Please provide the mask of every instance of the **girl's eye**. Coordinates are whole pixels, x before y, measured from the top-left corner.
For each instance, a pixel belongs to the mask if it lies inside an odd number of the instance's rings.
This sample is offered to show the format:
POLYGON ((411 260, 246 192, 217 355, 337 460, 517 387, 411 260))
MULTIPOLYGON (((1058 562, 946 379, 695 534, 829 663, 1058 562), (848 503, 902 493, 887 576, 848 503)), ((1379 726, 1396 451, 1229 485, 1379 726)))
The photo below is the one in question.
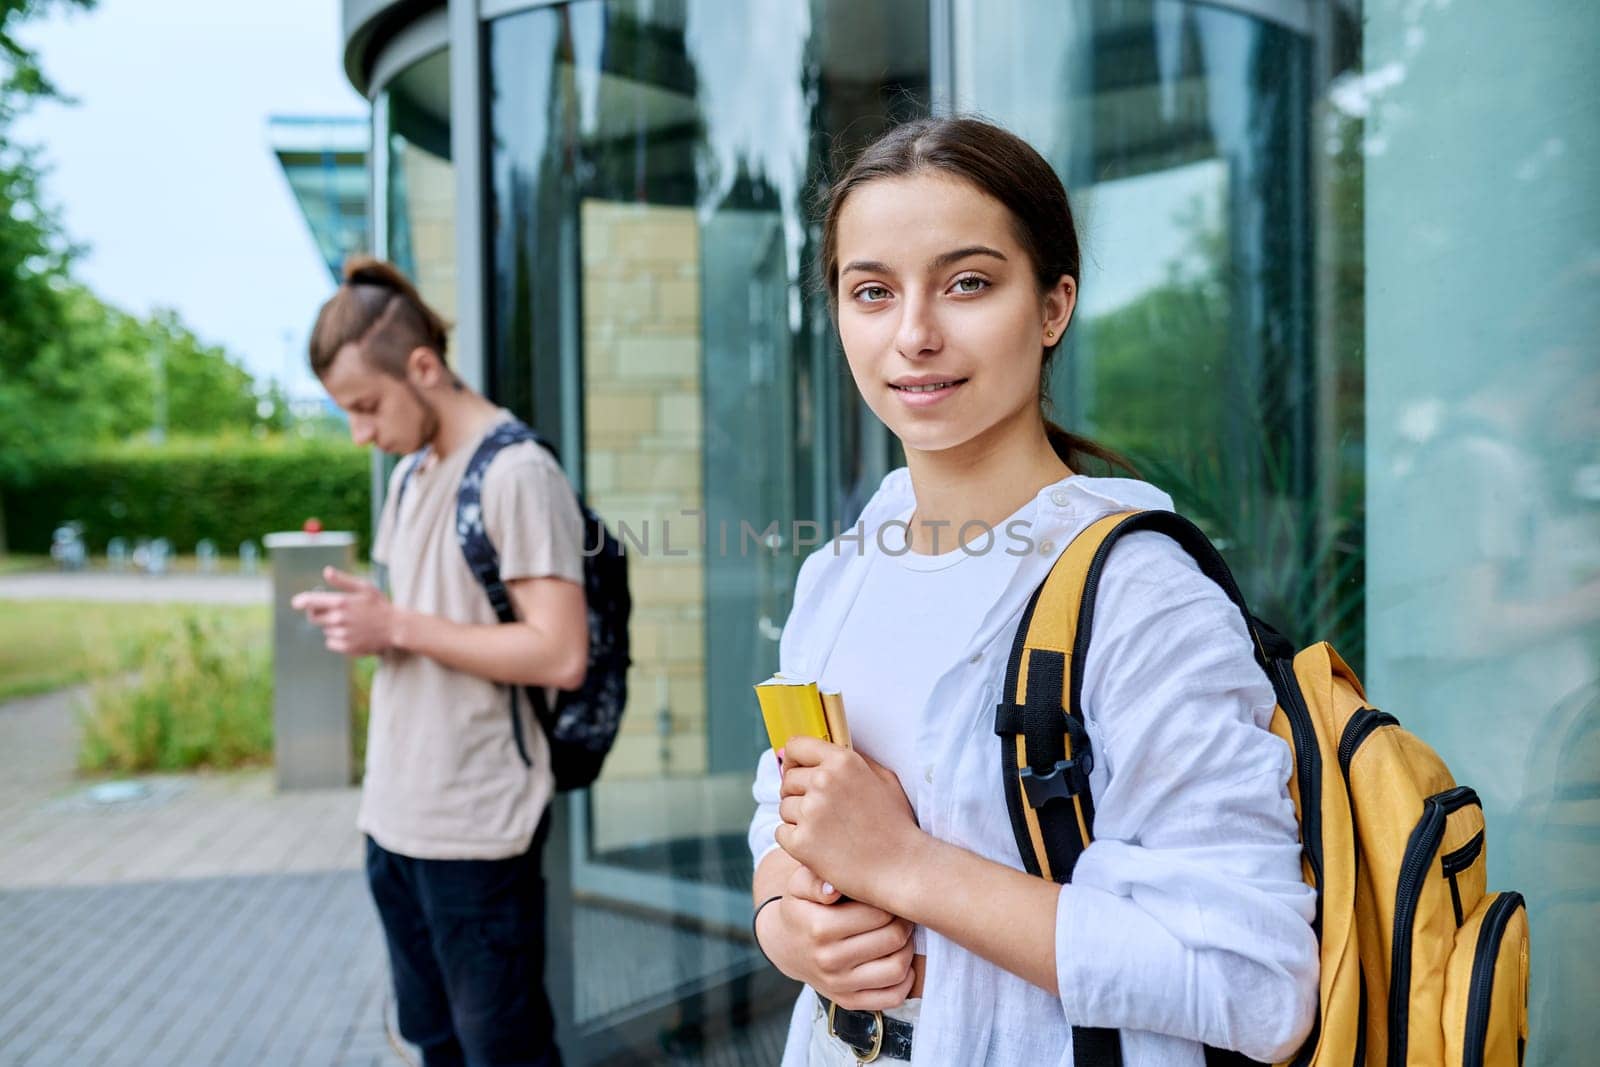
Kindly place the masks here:
POLYGON ((980 292, 991 284, 986 279, 976 276, 963 276, 955 281, 952 286, 952 290, 958 293, 969 294, 980 292))
POLYGON ((888 298, 889 292, 886 287, 879 285, 867 285, 856 291, 855 296, 857 300, 870 303, 879 302, 888 298))

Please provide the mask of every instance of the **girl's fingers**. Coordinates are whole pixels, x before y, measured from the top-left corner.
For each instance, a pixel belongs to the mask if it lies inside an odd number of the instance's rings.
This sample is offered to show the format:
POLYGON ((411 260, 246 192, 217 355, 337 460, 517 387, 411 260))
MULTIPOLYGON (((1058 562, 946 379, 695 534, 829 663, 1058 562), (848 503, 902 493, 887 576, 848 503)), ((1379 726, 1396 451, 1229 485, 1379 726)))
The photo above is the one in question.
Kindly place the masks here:
POLYGON ((838 943, 838 970, 843 971, 877 960, 893 957, 902 952, 910 953, 913 949, 908 926, 903 920, 896 920, 879 928, 845 938, 838 943))
POLYGON ((879 988, 838 989, 828 995, 841 1007, 852 1010, 879 1011, 897 1007, 904 1003, 914 983, 915 972, 907 967, 904 974, 891 984, 879 988))
MULTIPOLYGON (((844 901, 819 908, 811 915, 808 935, 820 946, 836 946, 860 936, 882 930, 896 923, 895 917, 870 905, 857 901, 844 901)), ((898 944, 892 936, 882 941, 869 943, 876 948, 855 956, 858 961, 886 954, 898 944)))
POLYGON ((783 763, 787 774, 788 768, 800 766, 813 766, 818 765, 829 750, 837 747, 819 739, 803 735, 792 736, 786 743, 783 754, 783 763))
POLYGON ((814 772, 808 768, 792 765, 786 765, 781 781, 780 796, 793 796, 805 793, 812 781, 814 772))
POLYGON ((787 895, 819 904, 830 905, 839 900, 841 895, 834 888, 803 865, 800 865, 790 877, 787 888, 787 895))
POLYGON ((892 953, 860 964, 839 984, 844 987, 862 990, 873 990, 892 987, 899 983, 912 969, 914 954, 909 944, 892 953))

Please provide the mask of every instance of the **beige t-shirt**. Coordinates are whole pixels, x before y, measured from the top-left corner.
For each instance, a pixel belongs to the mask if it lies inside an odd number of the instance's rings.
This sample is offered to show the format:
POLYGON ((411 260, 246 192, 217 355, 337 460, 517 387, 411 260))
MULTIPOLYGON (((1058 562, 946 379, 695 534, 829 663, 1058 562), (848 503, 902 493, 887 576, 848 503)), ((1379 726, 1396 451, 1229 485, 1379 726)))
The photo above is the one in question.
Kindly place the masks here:
MULTIPOLYGON (((553 791, 547 743, 523 692, 516 699, 531 768, 518 755, 510 717, 510 688, 449 668, 421 655, 393 652, 383 655, 373 683, 364 779, 358 826, 386 850, 421 859, 500 859, 525 852, 553 791)), ((454 530, 458 486, 480 438, 417 470, 403 494, 402 514, 396 516, 396 491, 405 462, 396 467, 375 540, 372 559, 387 568, 390 594, 396 605, 463 623, 493 625, 499 621, 467 564, 454 530)), ((497 549, 503 580, 551 576, 581 583, 583 525, 576 498, 561 468, 544 448, 528 441, 504 448, 485 471, 482 498, 484 527, 497 549)))

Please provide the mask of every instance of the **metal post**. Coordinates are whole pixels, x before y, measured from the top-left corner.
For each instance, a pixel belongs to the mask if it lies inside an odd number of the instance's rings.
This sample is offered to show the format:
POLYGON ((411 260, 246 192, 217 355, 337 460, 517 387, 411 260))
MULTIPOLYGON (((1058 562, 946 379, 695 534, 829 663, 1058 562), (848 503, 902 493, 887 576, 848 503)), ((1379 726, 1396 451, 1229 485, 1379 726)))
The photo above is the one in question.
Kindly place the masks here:
POLYGON ((271 555, 274 605, 273 706, 277 789, 282 790, 346 787, 352 783, 350 668, 346 657, 326 650, 322 631, 289 605, 294 595, 320 587, 322 570, 326 565, 352 570, 355 536, 346 532, 318 533, 285 532, 269 534, 263 539, 271 555))

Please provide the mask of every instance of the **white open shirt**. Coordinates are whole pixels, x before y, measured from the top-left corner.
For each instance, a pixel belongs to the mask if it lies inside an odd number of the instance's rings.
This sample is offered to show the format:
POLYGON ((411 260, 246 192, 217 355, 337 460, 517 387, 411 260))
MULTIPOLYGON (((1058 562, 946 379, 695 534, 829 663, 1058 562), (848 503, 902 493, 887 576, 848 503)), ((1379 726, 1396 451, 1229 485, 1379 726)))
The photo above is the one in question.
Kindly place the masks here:
MULTIPOLYGON (((1202 1067, 1202 1041, 1270 1062, 1289 1057, 1309 1031, 1317 1004, 1318 950, 1311 926, 1315 894, 1301 881, 1298 830, 1287 789, 1291 751, 1267 729, 1275 701, 1235 607, 1171 540, 1143 531, 1120 541, 1103 571, 1082 692, 1083 709, 1094 752, 1095 838, 1058 896, 1055 938, 1059 999, 928 929, 926 978, 912 1064, 1072 1064, 1070 1025, 1120 1028, 1126 1066, 1202 1067)), ((1168 496, 1140 481, 1073 476, 1039 490, 1026 534, 1037 550, 1019 558, 1004 589, 989 604, 906 607, 984 612, 965 650, 939 675, 897 762, 929 769, 921 778, 901 779, 922 830, 996 862, 1022 870, 1002 790, 999 740, 992 727, 1010 647, 1025 604, 1069 540, 1098 518, 1133 508, 1171 508, 1168 496)), ((780 645, 780 670, 797 677, 818 677, 862 583, 869 559, 846 537, 822 546, 803 563, 780 645)), ((750 842, 756 864, 775 846, 780 778, 770 749, 758 761, 750 842)), ((868 547, 882 524, 915 506, 909 475, 903 467, 889 474, 860 516, 868 547)), ((783 1065, 803 1066, 815 1000, 808 988, 796 1003, 783 1065)), ((882 634, 884 663, 902 652, 890 630, 882 634)), ((999 531, 998 549, 1019 545, 999 531)))

